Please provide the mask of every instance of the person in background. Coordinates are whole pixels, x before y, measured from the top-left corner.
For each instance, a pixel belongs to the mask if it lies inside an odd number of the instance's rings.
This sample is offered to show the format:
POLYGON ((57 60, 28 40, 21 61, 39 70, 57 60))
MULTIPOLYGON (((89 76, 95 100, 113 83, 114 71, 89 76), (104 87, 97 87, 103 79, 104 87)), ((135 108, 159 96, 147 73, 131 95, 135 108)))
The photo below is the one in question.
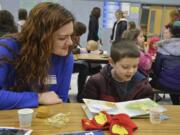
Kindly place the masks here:
POLYGON ((101 9, 98 7, 94 7, 91 12, 89 21, 88 30, 88 34, 87 41, 92 40, 96 41, 100 43, 101 42, 99 36, 98 37, 99 25, 99 19, 101 15, 101 9))
MULTIPOLYGON (((102 54, 103 53, 102 50, 99 49, 99 45, 100 47, 99 43, 93 40, 89 40, 87 43, 86 47, 87 53, 96 54, 102 54)), ((101 64, 96 63, 92 62, 90 62, 88 63, 89 67, 89 75, 92 75, 97 73, 100 72, 100 71, 102 68, 101 64)))
POLYGON ((163 36, 163 40, 170 39, 171 39, 172 35, 171 31, 170 30, 170 26, 172 25, 167 25, 164 27, 163 36))
POLYGON ((18 12, 18 31, 20 32, 22 28, 22 27, 24 24, 27 18, 28 14, 27 10, 25 9, 19 9, 18 12))
POLYGON ((166 27, 163 32, 163 39, 165 40, 166 39, 170 39, 172 37, 172 33, 170 32, 169 27, 166 27))
POLYGON ((47 105, 60 103, 67 102, 68 98, 68 93, 70 86, 71 76, 73 68, 73 56, 70 49, 73 43, 71 39, 73 32, 74 18, 70 11, 65 8, 59 4, 50 2, 42 2, 35 6, 30 12, 29 16, 26 21, 20 33, 10 35, 5 38, 0 40, 0 77, 0 109, 28 108, 36 107, 39 105, 47 105))
MULTIPOLYGON (((80 97, 81 93, 84 88, 85 83, 88 76, 89 75, 99 72, 101 68, 102 67, 96 64, 90 63, 89 63, 83 60, 79 60, 74 62, 74 66, 73 73, 79 73, 78 76, 77 85, 78 83, 78 91, 77 96, 76 98, 79 103, 80 101, 80 97)), ((78 54, 89 53, 98 53, 98 44, 97 42, 93 40, 89 40, 87 43, 86 48, 82 48, 80 45, 80 36, 81 36, 86 32, 86 28, 85 24, 84 24, 80 22, 75 22, 74 25, 74 33, 72 37, 74 45, 73 51, 74 55, 78 54)))
POLYGON ((169 15, 170 21, 169 23, 165 25, 165 28, 169 28, 174 22, 177 18, 178 20, 178 18, 180 15, 179 11, 176 9, 174 10, 172 10, 169 15))
POLYGON ((134 21, 129 21, 131 22, 128 22, 127 30, 124 31, 122 35, 122 38, 126 38, 129 30, 136 29, 136 25, 134 21))
POLYGON ((154 77, 151 82, 152 86, 161 90, 164 91, 170 92, 170 96, 173 104, 178 105, 180 104, 180 20, 178 20, 173 22, 173 24, 169 26, 169 29, 172 34, 172 38, 171 39, 167 39, 162 42, 159 42, 157 54, 155 61, 155 62, 153 65, 154 77), (173 92, 175 93, 177 94, 173 94, 173 92))
POLYGON ((154 58, 155 60, 157 49, 158 49, 156 43, 161 40, 160 39, 159 37, 153 37, 151 38, 150 39, 148 47, 148 52, 153 60, 154 58))
POLYGON ((113 27, 111 37, 111 42, 115 42, 121 39, 122 37, 123 32, 126 30, 127 30, 127 21, 124 16, 122 11, 121 10, 117 10, 115 13, 116 19, 117 19, 114 24, 113 27))
POLYGON ((172 24, 173 24, 175 20, 179 18, 180 14, 178 10, 176 9, 174 10, 172 10, 169 15, 170 21, 168 24, 166 24, 163 30, 163 39, 170 39, 172 36, 170 29, 169 29, 172 24))
POLYGON ((99 47, 99 46, 98 42, 97 42, 93 40, 89 40, 87 43, 86 48, 87 53, 89 53, 100 54, 99 47))
POLYGON ((136 29, 136 25, 134 21, 129 21, 131 22, 128 22, 127 30, 136 29))
MULTIPOLYGON (((79 97, 81 93, 84 88, 85 83, 88 75, 89 73, 89 67, 88 63, 82 60, 77 60, 79 61, 75 61, 74 64, 73 73, 79 73, 78 76, 77 84, 78 88, 78 91, 76 99, 78 101, 80 101, 79 97)), ((83 49, 80 44, 80 38, 86 31, 86 25, 81 22, 75 22, 74 25, 74 33, 72 37, 73 42, 74 46, 73 44, 73 49, 72 51, 74 55, 82 53, 82 49, 83 49)))
POLYGON ((112 44, 109 62, 110 64, 106 65, 100 72, 90 77, 88 80, 84 90, 83 91, 81 96, 81 100, 84 98, 94 99, 101 100, 116 102, 126 101, 131 100, 145 98, 150 97, 148 98, 153 98, 153 94, 151 86, 148 81, 142 74, 137 71, 139 61, 140 53, 140 52, 134 41, 125 41, 123 40, 112 44))
POLYGON ((146 76, 148 77, 149 73, 151 69, 152 63, 152 59, 149 53, 147 52, 146 51, 144 45, 144 39, 143 32, 141 30, 137 29, 131 29, 133 30, 129 30, 126 35, 127 36, 123 38, 128 39, 136 42, 136 45, 139 47, 140 51, 140 59, 139 63, 138 70, 146 76))
POLYGON ((73 43, 73 49, 72 50, 73 54, 79 54, 80 52, 80 48, 82 48, 80 44, 80 38, 85 32, 86 34, 86 25, 84 23, 80 22, 79 23, 78 21, 74 23, 74 33, 72 37, 73 43))
POLYGON ((13 15, 7 10, 0 10, 0 37, 4 36, 6 34, 12 33, 16 33, 17 31, 17 27, 15 23, 13 15))

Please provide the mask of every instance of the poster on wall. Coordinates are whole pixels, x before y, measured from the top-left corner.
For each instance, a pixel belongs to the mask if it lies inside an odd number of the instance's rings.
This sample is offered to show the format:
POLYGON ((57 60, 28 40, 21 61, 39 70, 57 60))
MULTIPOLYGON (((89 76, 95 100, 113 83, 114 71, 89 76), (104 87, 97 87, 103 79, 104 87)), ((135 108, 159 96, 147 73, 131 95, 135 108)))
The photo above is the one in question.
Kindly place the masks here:
POLYGON ((139 16, 139 10, 140 10, 138 6, 131 6, 130 10, 132 18, 133 19, 137 19, 139 16))
POLYGON ((103 27, 106 28, 112 28, 115 21, 116 21, 115 12, 119 9, 123 11, 126 18, 128 15, 129 17, 130 3, 122 3, 118 0, 114 1, 106 0, 104 0, 103 9, 103 27))
POLYGON ((121 9, 121 6, 119 0, 113 1, 113 2, 109 0, 104 0, 103 7, 103 27, 106 28, 112 28, 113 26, 113 24, 115 21, 116 20, 115 15, 116 10, 121 9))

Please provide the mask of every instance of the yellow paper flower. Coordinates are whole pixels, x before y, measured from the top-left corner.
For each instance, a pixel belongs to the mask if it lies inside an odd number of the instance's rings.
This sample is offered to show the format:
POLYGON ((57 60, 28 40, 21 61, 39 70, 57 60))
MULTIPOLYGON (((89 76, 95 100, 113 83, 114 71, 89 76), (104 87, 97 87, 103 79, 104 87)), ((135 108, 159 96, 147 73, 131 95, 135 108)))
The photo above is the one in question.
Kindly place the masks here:
POLYGON ((112 133, 120 135, 128 135, 128 133, 127 129, 122 126, 118 125, 119 124, 114 124, 112 127, 112 133))
POLYGON ((105 114, 101 112, 96 115, 94 116, 96 117, 94 117, 97 123, 98 124, 103 125, 107 122, 107 118, 105 114))

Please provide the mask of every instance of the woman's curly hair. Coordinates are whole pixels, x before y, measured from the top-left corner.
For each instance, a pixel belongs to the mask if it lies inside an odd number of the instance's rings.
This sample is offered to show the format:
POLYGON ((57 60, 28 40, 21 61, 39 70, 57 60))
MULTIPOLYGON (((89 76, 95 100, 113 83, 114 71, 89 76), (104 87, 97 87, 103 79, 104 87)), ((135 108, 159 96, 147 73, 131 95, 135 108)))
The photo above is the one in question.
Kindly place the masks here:
POLYGON ((53 46, 53 34, 60 28, 71 21, 74 22, 74 18, 70 11, 69 11, 62 6, 56 3, 46 2, 39 4, 32 9, 21 32, 16 35, 15 37, 20 44, 21 44, 21 48, 14 62, 14 65, 16 73, 16 84, 14 88, 16 91, 21 90, 21 91, 28 88, 35 90, 33 91, 41 92, 45 89, 41 87, 45 87, 45 82, 48 75, 49 68, 51 64, 51 57, 53 46))

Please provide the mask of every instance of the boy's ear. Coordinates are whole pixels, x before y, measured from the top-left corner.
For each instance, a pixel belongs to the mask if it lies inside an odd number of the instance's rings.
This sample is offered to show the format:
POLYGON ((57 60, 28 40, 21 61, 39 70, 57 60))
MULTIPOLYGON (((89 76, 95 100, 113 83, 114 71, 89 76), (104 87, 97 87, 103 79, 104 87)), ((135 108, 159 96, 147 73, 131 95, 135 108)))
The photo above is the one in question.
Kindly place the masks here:
POLYGON ((114 62, 110 56, 109 58, 109 64, 113 67, 114 66, 114 62))

